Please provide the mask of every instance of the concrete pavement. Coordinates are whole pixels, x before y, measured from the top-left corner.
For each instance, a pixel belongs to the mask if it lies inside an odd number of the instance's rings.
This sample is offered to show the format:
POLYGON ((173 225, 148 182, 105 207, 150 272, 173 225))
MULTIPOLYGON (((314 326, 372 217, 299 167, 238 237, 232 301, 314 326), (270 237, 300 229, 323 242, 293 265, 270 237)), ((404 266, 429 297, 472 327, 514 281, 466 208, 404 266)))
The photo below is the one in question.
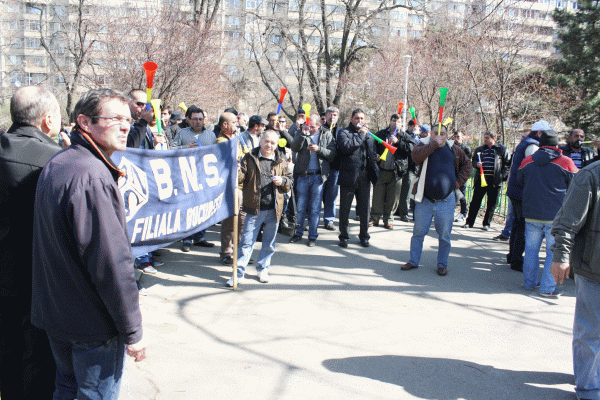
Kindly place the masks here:
POLYGON ((179 243, 167 248, 160 259, 166 263, 155 276, 145 274, 141 279, 150 294, 141 297, 145 336, 149 342, 146 360, 137 364, 128 358, 120 399, 454 399, 575 399, 572 373, 571 338, 574 304, 574 281, 563 284, 564 295, 557 299, 545 299, 523 288, 522 274, 511 270, 504 262, 508 244, 491 240, 502 228, 495 224, 489 232, 454 226, 448 276, 440 278, 436 273, 437 237, 433 227, 425 242, 421 265, 417 270, 399 271, 407 259, 413 224, 396 221, 394 231, 371 227, 371 247, 364 249, 358 243, 358 222, 351 221, 351 239, 347 250, 337 246, 337 231, 320 230, 316 248, 306 247, 306 235, 301 243, 288 244, 289 237, 278 235, 269 284, 259 283, 254 266, 249 266, 248 282, 234 291, 224 285, 233 270, 218 263, 219 226, 208 229, 207 238, 218 246, 211 249, 195 247, 188 253, 181 253, 179 243))

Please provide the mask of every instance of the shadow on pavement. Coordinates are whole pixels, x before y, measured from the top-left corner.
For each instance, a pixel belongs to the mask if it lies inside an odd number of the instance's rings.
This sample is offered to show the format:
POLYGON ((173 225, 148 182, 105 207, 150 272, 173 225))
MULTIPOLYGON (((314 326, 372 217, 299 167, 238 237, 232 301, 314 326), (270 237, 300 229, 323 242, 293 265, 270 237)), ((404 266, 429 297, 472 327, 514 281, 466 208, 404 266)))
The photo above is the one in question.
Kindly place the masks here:
POLYGON ((371 379, 400 386, 407 392, 419 398, 446 400, 462 399, 469 400, 494 399, 574 399, 574 393, 549 386, 560 385, 573 385, 573 379, 571 375, 561 373, 530 371, 516 371, 500 369, 467 361, 451 359, 386 355, 330 359, 323 361, 322 365, 330 371, 371 379))

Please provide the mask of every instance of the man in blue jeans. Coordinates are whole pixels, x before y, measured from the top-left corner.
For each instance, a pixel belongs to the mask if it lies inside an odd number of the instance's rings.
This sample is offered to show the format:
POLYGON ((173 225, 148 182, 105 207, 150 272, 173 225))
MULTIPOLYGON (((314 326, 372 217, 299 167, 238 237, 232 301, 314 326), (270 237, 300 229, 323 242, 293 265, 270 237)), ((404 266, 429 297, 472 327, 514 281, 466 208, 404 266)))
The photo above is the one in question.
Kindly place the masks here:
POLYGON ((308 211, 308 220, 309 229, 307 246, 311 247, 315 246, 318 235, 317 230, 320 218, 321 205, 323 194, 323 184, 330 171, 329 162, 334 159, 336 152, 336 144, 329 130, 320 128, 320 117, 315 114, 310 116, 310 123, 302 133, 297 133, 290 148, 297 154, 294 169, 294 175, 296 179, 296 191, 298 202, 298 226, 289 243, 295 243, 301 240, 303 235, 305 219, 308 211))
POLYGON ((46 331, 57 367, 54 400, 73 399, 118 399, 125 353, 140 361, 146 358, 138 293, 134 274, 132 253, 127 230, 124 206, 117 182, 122 173, 112 161, 110 156, 116 151, 125 151, 131 117, 126 98, 119 92, 108 89, 89 90, 75 106, 76 125, 71 135, 71 146, 54 156, 43 169, 37 184, 34 210, 32 276, 32 324, 46 331))
POLYGON ((598 359, 600 355, 600 241, 598 237, 600 230, 600 163, 595 163, 579 171, 572 180, 561 208, 554 219, 551 232, 555 240, 552 247, 553 257, 551 271, 556 283, 561 284, 568 275, 570 267, 574 267, 576 302, 573 329, 573 340, 572 344, 575 385, 575 389, 578 399, 600 399, 600 376, 598 372, 598 359))
POLYGON ((555 297, 560 295, 561 291, 555 288, 555 283, 551 273, 551 264, 553 256, 551 248, 554 243, 554 239, 550 234, 553 220, 561 207, 571 180, 578 170, 573 161, 569 157, 563 156, 558 147, 559 140, 557 134, 552 131, 544 131, 539 139, 539 149, 534 153, 523 160, 517 175, 520 184, 523 188, 522 193, 522 212, 525 219, 525 252, 523 266, 524 288, 532 290, 539 286, 539 295, 545 297, 555 297), (544 236, 546 240, 546 257, 541 277, 539 271, 539 252, 544 236))
POLYGON ((437 263, 437 273, 441 276, 447 275, 447 265, 451 246, 450 235, 454 219, 455 197, 455 190, 459 189, 468 179, 472 170, 471 163, 462 149, 452 141, 447 140, 447 132, 445 127, 441 127, 439 134, 437 129, 433 130, 430 136, 421 139, 419 144, 412 150, 412 160, 419 166, 418 175, 418 180, 413 190, 415 204, 413 234, 411 241, 409 261, 400 268, 405 271, 417 268, 421 258, 424 238, 429 231, 432 217, 439 237, 439 245, 437 263))
MULTIPOLYGON (((254 149, 243 157, 240 163, 238 179, 243 191, 243 202, 242 209, 246 214, 240 242, 238 249, 237 272, 239 282, 243 283, 245 276, 245 270, 248 264, 262 224, 264 224, 261 250, 258 257, 257 264, 259 282, 266 283, 270 281, 269 274, 270 262, 275 250, 275 243, 278 224, 283 212, 283 195, 291 190, 292 182, 292 174, 288 171, 287 162, 280 153, 276 150, 280 136, 277 131, 268 129, 261 137, 260 147, 254 149)), ((233 277, 226 282, 227 286, 233 287, 233 277)))
MULTIPOLYGON (((324 184, 323 193, 323 210, 324 228, 328 230, 336 230, 333 221, 335 217, 335 203, 337 199, 339 191, 339 187, 337 184, 339 173, 339 157, 337 154, 330 164, 330 172, 324 184)), ((325 120, 325 124, 322 125, 323 129, 328 129, 331 133, 335 143, 337 140, 337 133, 340 129, 337 125, 339 114, 339 109, 335 107, 329 107, 326 111, 325 120)))

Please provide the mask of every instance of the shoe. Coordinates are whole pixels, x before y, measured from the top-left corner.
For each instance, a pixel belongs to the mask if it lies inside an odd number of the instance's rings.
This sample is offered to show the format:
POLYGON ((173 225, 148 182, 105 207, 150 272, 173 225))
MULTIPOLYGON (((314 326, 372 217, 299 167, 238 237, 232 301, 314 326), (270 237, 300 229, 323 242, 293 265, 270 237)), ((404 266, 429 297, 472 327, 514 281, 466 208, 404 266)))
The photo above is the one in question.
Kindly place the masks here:
POLYGON ((223 256, 221 257, 220 258, 220 262, 224 265, 233 265, 233 258, 230 256, 223 256))
POLYGON ((136 281, 137 288, 139 293, 139 295, 147 296, 149 292, 148 289, 143 287, 139 281, 136 281))
POLYGON ((402 271, 406 271, 418 268, 418 266, 417 265, 413 265, 407 262, 400 268, 402 271))
POLYGON ((511 269, 516 271, 523 272, 523 262, 512 262, 510 267, 511 269))
POLYGON ((161 261, 157 260, 153 260, 151 263, 152 266, 155 267, 161 267, 165 265, 165 263, 161 261))
POLYGON ((309 228, 307 224, 304 228, 304 231, 307 232, 309 231, 309 228))
POLYGON ((307 246, 310 247, 314 247, 316 244, 316 240, 312 239, 314 240, 308 240, 307 246))
POLYGON ((463 214, 459 214, 455 220, 454 222, 463 223, 465 222, 466 216, 463 214))
POLYGON ((348 242, 347 244, 348 240, 346 239, 340 239, 339 242, 339 246, 343 248, 347 248, 348 246, 348 242))
POLYGON ((289 240, 289 243, 295 243, 301 240, 302 238, 301 236, 295 235, 289 240))
POLYGON ((562 295, 562 291, 558 289, 555 289, 553 292, 549 293, 544 293, 540 292, 539 294, 541 297, 552 298, 556 298, 561 295, 562 295))
POLYGON ((335 230, 335 226, 334 226, 333 222, 329 222, 325 224, 324 228, 327 230, 331 230, 331 231, 335 230))
MULTIPOLYGON (((233 287, 233 278, 231 278, 226 282, 226 286, 231 287, 233 287)), ((246 279, 243 277, 239 278, 238 279, 238 284, 246 283, 246 279)))
POLYGON ((156 274, 158 271, 152 266, 150 262, 148 262, 138 265, 136 265, 136 268, 141 270, 146 273, 152 274, 156 274))
POLYGON ((373 226, 378 227, 379 225, 379 221, 376 221, 373 220, 369 221, 369 226, 373 226))
POLYGON ((368 239, 361 239, 360 241, 360 245, 365 248, 370 246, 368 239))
POLYGON ((384 224, 384 228, 389 230, 393 230, 393 225, 388 223, 386 224, 384 224))
POLYGON ((440 276, 446 276, 448 272, 446 267, 438 267, 437 270, 437 274, 440 276))
POLYGON ((409 222, 409 220, 408 216, 404 215, 402 216, 400 216, 400 221, 405 222, 409 222))
POLYGON ((504 236, 501 234, 493 238, 493 240, 507 242, 505 241, 509 241, 509 238, 504 236))
POLYGON ((461 227, 467 229, 471 228, 473 227, 468 224, 465 224, 461 227))
POLYGON ((203 241, 195 242, 193 243, 195 244, 193 245, 207 248, 211 248, 215 246, 215 244, 207 241, 205 240, 201 240, 203 241))
POLYGON ((269 278, 268 269, 264 269, 260 271, 259 272, 259 281, 263 283, 267 283, 269 282, 269 278))
POLYGON ((182 251, 185 252, 189 252, 191 249, 191 245, 192 245, 191 241, 187 240, 184 240, 182 246, 182 251))
POLYGON ((487 225, 483 225, 482 230, 485 231, 489 231, 490 229, 491 228, 487 225))
POLYGON ((151 254, 156 257, 159 257, 163 255, 164 251, 162 249, 159 249, 152 251, 151 254))

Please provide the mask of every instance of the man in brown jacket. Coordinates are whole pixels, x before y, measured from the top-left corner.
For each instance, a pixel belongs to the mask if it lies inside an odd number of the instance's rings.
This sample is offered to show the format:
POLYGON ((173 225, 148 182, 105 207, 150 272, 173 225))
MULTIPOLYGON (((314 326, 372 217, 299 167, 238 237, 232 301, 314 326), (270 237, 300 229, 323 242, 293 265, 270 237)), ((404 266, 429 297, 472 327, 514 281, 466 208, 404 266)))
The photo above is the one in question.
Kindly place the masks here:
POLYGON ((437 264, 437 273, 441 276, 447 275, 447 264, 451 247, 450 235, 454 218, 455 198, 455 190, 459 189, 468 179, 472 170, 471 163, 462 149, 452 141, 447 140, 447 132, 445 127, 441 127, 441 131, 438 135, 438 130, 433 130, 431 136, 422 139, 412 152, 412 159, 418 166, 418 180, 413 190, 415 204, 413 234, 411 239, 410 260, 400 269, 404 271, 417 268, 422 254, 423 242, 430 228, 432 218, 434 219, 435 227, 439 237, 437 264))
MULTIPOLYGON (((250 259, 261 226, 264 222, 262 246, 257 263, 257 268, 259 275, 259 280, 264 283, 269 281, 270 260, 274 253, 277 228, 283 209, 284 194, 290 191, 292 184, 292 175, 288 171, 286 162, 276 150, 280 134, 273 130, 268 130, 261 135, 260 146, 244 156, 241 162, 238 179, 243 191, 243 202, 242 209, 246 214, 239 250, 238 267, 238 282, 242 283, 244 279, 245 269, 250 259)), ((227 282, 227 286, 233 286, 233 278, 227 282)))

